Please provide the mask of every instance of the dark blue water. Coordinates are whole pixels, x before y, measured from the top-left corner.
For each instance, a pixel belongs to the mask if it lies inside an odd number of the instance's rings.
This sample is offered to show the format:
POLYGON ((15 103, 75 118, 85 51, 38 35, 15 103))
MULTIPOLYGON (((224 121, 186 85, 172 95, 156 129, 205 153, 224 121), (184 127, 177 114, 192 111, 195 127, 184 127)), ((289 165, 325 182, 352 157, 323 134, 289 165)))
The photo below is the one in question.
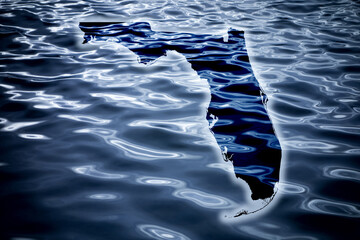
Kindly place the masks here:
MULTIPOLYGON (((359 180, 359 79, 360 5, 355 1, 197 1, 108 1, 1 1, 0 116, 0 239, 357 239, 360 213, 359 180), (238 151, 243 146, 260 149, 278 149, 272 144, 263 144, 268 139, 274 139, 273 127, 282 148, 281 168, 269 186, 276 191, 275 198, 254 200, 252 184, 247 178, 246 166, 252 164, 239 159, 249 159, 257 165, 278 169, 279 157, 271 162, 238 151), (150 23, 152 31, 147 41, 121 41, 118 29, 84 43, 84 34, 79 27, 79 22, 101 22, 150 23), (257 126, 256 131, 241 131, 245 119, 237 116, 250 116, 250 126, 257 126), (266 113, 258 91, 252 92, 254 88, 263 90, 267 97, 266 113), (177 50, 169 52, 145 52, 146 46, 153 46, 155 50, 164 49, 177 50), (245 132, 249 138, 262 140, 240 142, 245 132), (218 64, 231 65, 231 69, 218 68, 218 64), (245 211, 256 213, 233 217, 245 211), (258 135, 268 126, 267 135, 258 135), (193 39, 199 40, 199 46, 193 44, 193 39), (224 162, 224 155, 232 160, 224 162)), ((262 186, 268 182, 255 179, 262 186)), ((252 167, 249 176, 257 175, 252 167)))

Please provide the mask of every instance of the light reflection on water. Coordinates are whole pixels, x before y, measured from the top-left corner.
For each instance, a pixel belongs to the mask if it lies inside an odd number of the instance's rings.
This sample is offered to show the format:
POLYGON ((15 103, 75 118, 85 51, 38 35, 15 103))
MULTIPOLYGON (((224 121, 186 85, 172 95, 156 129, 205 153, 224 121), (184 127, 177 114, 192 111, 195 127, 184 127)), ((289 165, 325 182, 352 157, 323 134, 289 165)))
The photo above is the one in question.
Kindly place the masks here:
POLYGON ((193 202, 198 205, 202 207, 213 209, 218 209, 227 208, 231 207, 232 203, 229 202, 229 201, 218 196, 211 195, 198 191, 190 189, 182 189, 174 192, 173 195, 177 197, 185 199, 193 202))
POLYGON ((118 198, 117 196, 113 194, 103 193, 101 194, 93 194, 89 196, 89 198, 99 200, 113 200, 118 198))
POLYGON ((348 204, 331 201, 320 199, 314 199, 304 204, 303 208, 310 211, 320 213, 333 215, 340 216, 358 218, 360 217, 360 210, 359 206, 356 206, 348 204))
MULTIPOLYGON (((76 2, 22 1, 1 1, 1 29, 0 98, 1 196, 0 237, 15 239, 115 239, 119 238, 192 239, 331 239, 352 238, 357 234, 359 207, 356 191, 359 187, 359 108, 358 62, 359 44, 359 3, 347 0, 302 2, 276 1, 165 1, 85 1, 76 2), (198 78, 184 58, 175 54, 159 60, 157 67, 140 68, 135 55, 122 46, 113 42, 100 43, 81 46, 83 34, 78 30, 78 21, 127 21, 150 21, 154 30, 224 34, 229 26, 246 30, 247 49, 256 76, 269 99, 268 109, 283 148, 286 152, 286 162, 282 167, 283 181, 278 186, 277 202, 262 214, 230 224, 218 219, 216 206, 228 206, 228 202, 243 203, 248 195, 247 187, 231 181, 232 166, 222 162, 222 157, 203 117, 207 106, 209 89, 206 80, 198 78), (162 135, 146 145, 144 139, 155 134, 162 135), (146 159, 164 158, 162 161, 139 161, 146 159), (125 152, 129 155, 120 155, 117 150, 125 152), (162 191, 164 185, 171 192, 162 191)), ((216 124, 227 124, 219 119, 216 124)), ((234 140, 224 136, 224 141, 234 140)), ((232 77, 219 74, 220 78, 232 77)))
POLYGON ((349 180, 356 181, 360 181, 360 172, 356 170, 351 169, 347 169, 335 167, 333 167, 328 166, 324 168, 324 175, 328 177, 333 178, 349 180))
POLYGON ((90 133, 102 137, 105 141, 109 145, 120 149, 126 156, 137 159, 142 160, 153 160, 184 157, 182 154, 178 153, 169 152, 150 148, 133 143, 127 141, 119 138, 115 136, 116 131, 107 129, 91 128, 93 129, 84 129, 76 130, 76 133, 90 133))
POLYGON ((151 225, 143 224, 137 226, 140 231, 153 239, 161 239, 159 240, 166 239, 186 240, 189 240, 189 238, 182 234, 166 228, 154 225, 151 225))
POLYGON ((72 167, 72 170, 76 173, 80 174, 97 178, 106 179, 122 179, 127 177, 127 176, 123 174, 109 173, 108 173, 95 169, 95 166, 92 166, 90 165, 88 166, 72 167))
POLYGON ((91 123, 97 125, 105 125, 110 123, 112 121, 107 119, 101 119, 93 116, 79 115, 75 115, 61 114, 57 116, 61 118, 65 118, 77 121, 91 123))

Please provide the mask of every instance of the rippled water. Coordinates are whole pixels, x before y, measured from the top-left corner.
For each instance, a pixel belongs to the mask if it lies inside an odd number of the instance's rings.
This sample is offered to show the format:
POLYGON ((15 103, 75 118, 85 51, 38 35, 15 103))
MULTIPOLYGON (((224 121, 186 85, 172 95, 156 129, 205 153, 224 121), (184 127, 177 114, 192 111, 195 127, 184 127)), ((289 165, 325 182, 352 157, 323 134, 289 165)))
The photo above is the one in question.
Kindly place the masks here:
POLYGON ((360 4, 356 1, 157 1, 1 1, 0 125, 1 149, 0 171, 1 181, 0 234, 2 239, 355 239, 359 234, 360 199, 358 194, 360 149, 359 142, 359 42, 360 4), (267 109, 281 144, 283 156, 277 194, 271 203, 259 212, 232 218, 238 211, 262 208, 267 203, 261 200, 253 201, 247 184, 235 178, 234 171, 244 171, 223 160, 222 152, 206 121, 206 108, 210 101, 209 82, 200 77, 183 55, 174 53, 160 59, 151 65, 141 65, 133 52, 115 41, 83 43, 84 34, 79 27, 80 22, 149 22, 153 31, 223 36, 229 28, 244 30, 247 50, 255 76, 268 98, 267 109))

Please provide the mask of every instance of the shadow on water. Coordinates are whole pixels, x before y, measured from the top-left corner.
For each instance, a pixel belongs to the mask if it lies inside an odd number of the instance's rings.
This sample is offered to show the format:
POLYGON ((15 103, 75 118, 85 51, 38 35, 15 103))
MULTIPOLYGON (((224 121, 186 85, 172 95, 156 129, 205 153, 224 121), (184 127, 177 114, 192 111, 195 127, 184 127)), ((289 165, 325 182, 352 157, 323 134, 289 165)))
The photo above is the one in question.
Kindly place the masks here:
MULTIPOLYGON (((225 161, 233 162, 235 176, 247 182, 252 192, 252 200, 265 199, 271 201, 274 196, 274 188, 279 179, 281 156, 281 148, 266 110, 267 99, 253 74, 246 50, 244 35, 242 31, 230 29, 225 37, 203 34, 178 33, 170 32, 158 32, 152 31, 148 23, 142 22, 133 24, 100 22, 81 22, 80 27, 85 34, 84 42, 100 40, 106 40, 117 41, 138 55, 141 63, 150 64, 169 50, 174 50, 184 55, 201 78, 208 80, 211 90, 211 100, 208 110, 208 121, 217 141, 223 152, 225 161)), ((242 211, 238 216, 249 213, 242 211)))

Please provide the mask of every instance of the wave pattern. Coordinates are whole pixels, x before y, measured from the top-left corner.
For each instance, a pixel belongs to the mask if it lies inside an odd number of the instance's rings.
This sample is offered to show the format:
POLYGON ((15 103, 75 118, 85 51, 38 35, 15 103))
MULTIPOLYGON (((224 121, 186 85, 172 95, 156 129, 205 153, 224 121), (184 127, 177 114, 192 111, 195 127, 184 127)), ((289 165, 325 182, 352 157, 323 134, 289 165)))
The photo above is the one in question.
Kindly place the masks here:
MULTIPOLYGON (((283 1, 262 0, 220 1, 147 0, 123 1, 108 0, 62 1, 0 0, 0 100, 0 239, 142 239, 147 238, 166 239, 352 239, 358 235, 359 203, 357 192, 359 188, 359 80, 360 4, 351 0, 283 1), (153 31, 185 33, 200 35, 225 36, 229 28, 245 31, 246 45, 253 72, 268 99, 267 109, 280 142, 283 153, 281 179, 277 186, 278 192, 271 205, 254 214, 233 219, 234 211, 258 209, 265 203, 251 200, 248 187, 232 177, 234 170, 232 163, 222 161, 222 155, 217 146, 216 140, 231 142, 235 139, 228 134, 218 134, 217 139, 209 132, 205 109, 210 104, 208 80, 200 78, 185 58, 172 53, 147 66, 140 65, 134 53, 117 43, 92 41, 82 45, 83 33, 79 29, 79 22, 102 22, 149 22, 153 31), (145 160, 127 150, 143 149, 147 155, 165 151, 167 159, 145 160), (173 157, 170 153, 183 153, 173 157)), ((265 175, 269 169, 234 168, 242 173, 265 175)), ((214 114, 214 118, 208 115, 212 127, 232 124, 214 114)), ((212 75, 211 78, 230 78, 230 75, 212 75)), ((224 100, 238 95, 218 95, 224 100)), ((249 136, 258 136, 257 131, 248 131, 249 136)))

